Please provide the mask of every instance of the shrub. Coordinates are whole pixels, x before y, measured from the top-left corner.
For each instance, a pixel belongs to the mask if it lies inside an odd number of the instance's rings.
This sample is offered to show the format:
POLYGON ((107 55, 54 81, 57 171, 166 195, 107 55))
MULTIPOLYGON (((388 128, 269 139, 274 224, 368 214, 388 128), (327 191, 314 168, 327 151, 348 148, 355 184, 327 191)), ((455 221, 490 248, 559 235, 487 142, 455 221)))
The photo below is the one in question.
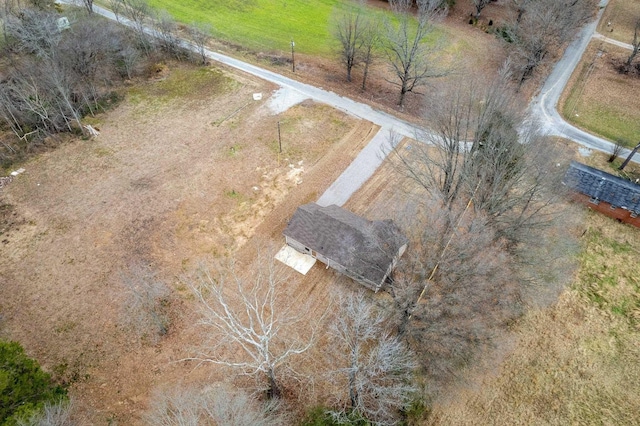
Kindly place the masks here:
POLYGON ((47 402, 56 403, 66 398, 66 390, 53 384, 50 375, 42 370, 36 361, 26 356, 22 347, 16 342, 8 342, 0 341, 0 426, 13 426, 21 419, 28 419, 43 408, 47 402))

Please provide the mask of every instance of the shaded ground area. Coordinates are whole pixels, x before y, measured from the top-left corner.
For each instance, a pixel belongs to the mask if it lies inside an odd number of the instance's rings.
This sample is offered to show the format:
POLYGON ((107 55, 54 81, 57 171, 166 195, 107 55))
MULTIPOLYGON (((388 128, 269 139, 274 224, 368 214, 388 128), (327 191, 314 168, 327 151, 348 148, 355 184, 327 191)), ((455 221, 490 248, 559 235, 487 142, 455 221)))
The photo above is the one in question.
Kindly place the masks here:
MULTIPOLYGON (((484 368, 476 374, 477 382, 452 391, 448 399, 435 406, 431 425, 507 424, 635 424, 640 414, 640 404, 636 397, 640 380, 640 334, 638 326, 640 299, 638 287, 638 264, 633 260, 638 254, 639 230, 595 213, 590 213, 585 223, 580 269, 571 289, 563 294, 557 304, 549 308, 530 312, 514 327, 515 339, 502 365, 492 371, 484 368)), ((466 375, 473 379, 473 371, 466 375)))

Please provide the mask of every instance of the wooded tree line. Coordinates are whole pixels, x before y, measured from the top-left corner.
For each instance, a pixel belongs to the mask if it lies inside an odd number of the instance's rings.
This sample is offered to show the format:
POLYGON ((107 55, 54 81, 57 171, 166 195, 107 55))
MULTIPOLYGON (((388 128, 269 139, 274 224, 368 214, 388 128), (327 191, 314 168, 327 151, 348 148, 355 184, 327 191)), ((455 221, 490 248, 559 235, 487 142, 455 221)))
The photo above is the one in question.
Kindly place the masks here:
MULTIPOLYGON (((351 82, 353 69, 362 64, 363 70, 362 89, 366 91, 366 83, 370 67, 374 60, 384 60, 389 66, 394 78, 389 82, 399 87, 398 105, 402 106, 407 93, 416 91, 420 86, 426 85, 429 79, 446 75, 450 72, 440 64, 442 46, 431 39, 437 22, 445 16, 450 3, 439 0, 388 0, 396 19, 384 19, 380 21, 365 12, 364 7, 340 14, 334 20, 334 36, 338 43, 338 55, 346 70, 347 81, 351 82)), ((505 6, 510 9, 512 17, 499 27, 496 34, 504 41, 508 56, 512 79, 520 86, 534 75, 539 67, 555 57, 576 33, 577 29, 586 23, 596 12, 597 0, 514 0, 505 6)), ((476 20, 491 0, 473 0, 476 20)))
POLYGON ((141 75, 149 64, 167 57, 183 60, 207 62, 204 47, 208 41, 210 28, 193 23, 187 31, 199 54, 195 56, 183 46, 177 35, 178 28, 174 20, 165 12, 154 13, 145 0, 114 0, 117 16, 124 15, 134 24, 130 30, 91 13, 93 2, 84 2, 86 14, 80 9, 67 11, 71 22, 68 29, 61 22, 62 15, 48 2, 34 1, 30 4, 7 0, 0 11, 4 43, 2 49, 7 59, 0 78, 0 123, 12 131, 21 143, 4 144, 0 153, 3 162, 10 161, 19 150, 41 142, 46 136, 60 132, 84 132, 82 118, 100 111, 117 100, 117 88, 124 81, 141 75), (156 29, 153 37, 146 32, 146 25, 156 29))
POLYGON ((557 286, 555 279, 531 274, 531 265, 549 263, 549 259, 539 254, 539 247, 547 244, 545 235, 563 235, 560 239, 573 240, 562 213, 563 188, 560 182, 568 162, 567 157, 550 141, 539 133, 537 125, 527 117, 525 105, 516 94, 517 85, 506 68, 492 83, 479 82, 470 77, 457 80, 445 89, 431 95, 425 111, 425 132, 409 148, 392 140, 389 155, 395 169, 410 182, 411 193, 407 194, 408 204, 399 214, 410 240, 410 248, 403 258, 390 288, 398 331, 410 348, 418 353, 423 373, 434 394, 441 385, 455 378, 456 371, 473 360, 479 349, 489 347, 527 307, 542 300, 531 297, 530 286, 539 286, 537 293, 546 294, 557 286))

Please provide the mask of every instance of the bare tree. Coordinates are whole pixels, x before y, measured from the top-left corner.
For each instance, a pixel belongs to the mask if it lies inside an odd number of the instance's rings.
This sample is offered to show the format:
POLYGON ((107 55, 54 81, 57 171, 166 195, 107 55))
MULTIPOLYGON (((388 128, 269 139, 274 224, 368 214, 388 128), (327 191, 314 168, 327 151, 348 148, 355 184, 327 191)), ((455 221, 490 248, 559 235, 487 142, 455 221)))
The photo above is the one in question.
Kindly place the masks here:
POLYGON ((346 12, 340 16, 335 18, 334 29, 334 37, 338 42, 340 47, 339 52, 340 59, 346 70, 347 81, 351 82, 352 78, 351 75, 353 67, 357 64, 363 43, 362 34, 364 27, 363 18, 359 10, 346 12))
POLYGON ((75 3, 79 5, 80 6, 85 8, 89 14, 93 13, 93 5, 94 1, 92 0, 75 0, 75 3))
POLYGON ((403 106, 406 94, 413 91, 418 87, 425 84, 427 79, 446 75, 445 71, 437 68, 434 63, 434 56, 441 50, 438 45, 427 44, 426 39, 434 30, 433 21, 437 15, 436 11, 431 8, 429 2, 419 2, 419 13, 416 26, 412 24, 413 16, 411 12, 412 1, 407 0, 391 0, 390 3, 397 16, 397 21, 387 20, 385 25, 386 29, 386 38, 384 45, 388 61, 396 78, 392 83, 400 87, 398 105, 403 106))
POLYGON ((111 10, 114 14, 117 22, 120 22, 120 16, 123 12, 124 8, 124 0, 109 0, 109 6, 111 10))
POLYGON ((12 49, 24 53, 33 54, 40 57, 50 57, 55 48, 60 42, 62 35, 57 26, 57 20, 59 16, 52 12, 25 8, 15 10, 11 13, 3 17, 8 42, 12 49))
POLYGON ((17 426, 72 426, 81 424, 81 422, 77 421, 73 418, 74 404, 72 399, 68 401, 61 401, 54 404, 47 402, 41 410, 30 418, 26 420, 18 420, 17 426))
POLYGON ((521 86, 547 58, 558 53, 565 44, 575 35, 576 31, 592 17, 596 9, 597 0, 539 0, 535 1, 523 1, 518 5, 519 9, 518 15, 515 21, 511 23, 507 32, 512 62, 515 71, 513 75, 521 86))
POLYGON ((157 426, 213 426, 217 425, 240 426, 273 426, 286 424, 283 416, 277 413, 277 404, 272 401, 265 404, 258 401, 243 392, 222 387, 201 390, 177 387, 163 392, 155 392, 152 401, 151 408, 145 417, 146 424, 157 426))
POLYGON ((613 145, 611 149, 610 157, 606 160, 610 163, 613 163, 619 156, 620 155, 625 144, 623 139, 617 139, 613 145))
POLYGON ((401 341, 389 333, 389 318, 366 299, 363 293, 342 297, 339 310, 331 329, 332 334, 343 354, 347 366, 339 371, 347 376, 349 403, 348 408, 334 412, 337 418, 346 418, 350 413, 354 413, 378 424, 397 424, 400 420, 400 411, 408 408, 417 389, 412 383, 414 371, 417 366, 413 355, 401 341))
POLYGON ((556 164, 563 161, 545 139, 538 136, 535 125, 523 114, 523 109, 502 77, 492 84, 484 87, 479 83, 457 82, 457 87, 430 97, 426 115, 427 126, 434 130, 419 137, 428 144, 414 144, 410 153, 397 146, 391 157, 400 172, 409 177, 434 198, 440 198, 444 205, 464 204, 473 198, 473 210, 483 211, 502 239, 506 238, 515 246, 523 238, 530 237, 532 230, 545 225, 553 216, 553 206, 559 195, 552 189, 558 186, 560 169, 556 164))
POLYGON ((151 14, 151 8, 146 0, 122 0, 122 13, 132 22, 132 27, 137 37, 141 49, 148 53, 152 47, 146 31, 146 24, 151 14))
POLYGON ((267 255, 258 259, 258 270, 248 279, 240 276, 233 265, 213 275, 207 270, 202 270, 200 278, 191 287, 201 309, 201 322, 207 340, 197 355, 189 359, 234 367, 251 376, 262 376, 266 382, 267 397, 271 398, 280 396, 281 390, 277 375, 280 367, 287 362, 290 357, 306 352, 314 342, 315 330, 312 326, 306 339, 301 337, 302 317, 291 313, 287 303, 282 300, 279 293, 289 278, 282 264, 277 266, 272 256, 267 255), (230 348, 239 350, 245 355, 244 359, 229 359, 221 356, 221 351, 230 348))
POLYGON ((475 8, 475 18, 477 19, 479 18, 482 11, 486 6, 494 0, 473 0, 472 2, 475 8))
POLYGON ((634 31, 634 36, 631 44, 632 46, 632 50, 627 59, 625 63, 625 69, 628 73, 631 69, 632 64, 634 60, 640 51, 640 19, 637 19, 635 24, 634 31))
POLYGON ((161 10, 158 15, 155 21, 155 26, 157 30, 157 36, 161 49, 167 53, 176 57, 177 58, 181 58, 182 51, 179 38, 178 38, 176 33, 177 29, 177 25, 170 13, 165 10, 161 10))
POLYGON ((156 274, 149 265, 139 262, 131 265, 127 271, 121 273, 121 280, 125 290, 125 300, 123 306, 123 323, 136 334, 139 339, 155 344, 163 336, 168 332, 169 324, 168 308, 170 303, 170 290, 166 284, 157 278, 156 274))
POLYGON ((203 65, 207 63, 207 44, 211 38, 211 34, 212 28, 210 24, 192 23, 188 29, 189 37, 191 41, 194 45, 201 59, 201 62, 203 65))
POLYGON ((366 85, 370 67, 376 58, 376 52, 381 43, 380 23, 375 18, 369 18, 365 21, 363 30, 361 34, 362 39, 361 54, 361 60, 364 66, 363 72, 362 91, 366 90, 366 85))

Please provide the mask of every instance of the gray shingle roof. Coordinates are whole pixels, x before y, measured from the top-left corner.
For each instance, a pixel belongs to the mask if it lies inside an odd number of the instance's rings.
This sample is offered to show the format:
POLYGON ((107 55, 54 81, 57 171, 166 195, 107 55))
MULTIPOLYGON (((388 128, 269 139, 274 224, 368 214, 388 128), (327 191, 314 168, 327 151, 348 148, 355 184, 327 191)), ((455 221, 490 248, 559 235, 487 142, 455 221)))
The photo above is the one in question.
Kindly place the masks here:
POLYGON ((636 213, 640 213, 640 186, 634 183, 619 177, 574 161, 572 161, 565 175, 563 181, 569 188, 595 199, 609 203, 613 206, 622 208, 636 213))
POLYGON ((362 277, 376 284, 381 284, 386 272, 400 248, 409 242, 392 220, 370 221, 335 205, 323 207, 313 203, 300 206, 295 212, 283 234, 346 268, 352 278, 362 277))

